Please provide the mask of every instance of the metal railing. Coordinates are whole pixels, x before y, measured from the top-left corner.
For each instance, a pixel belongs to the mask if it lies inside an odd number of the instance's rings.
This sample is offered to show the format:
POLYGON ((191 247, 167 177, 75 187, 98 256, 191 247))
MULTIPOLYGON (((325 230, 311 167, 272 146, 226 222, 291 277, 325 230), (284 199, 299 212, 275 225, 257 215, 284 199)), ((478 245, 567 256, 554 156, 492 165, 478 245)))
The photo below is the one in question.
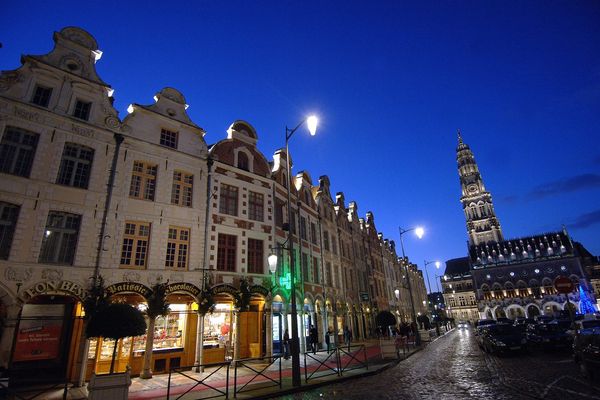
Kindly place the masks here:
POLYGON ((325 350, 320 350, 316 352, 304 352, 304 358, 305 380, 307 382, 312 379, 334 375, 342 376, 346 372, 356 369, 363 368, 368 369, 368 359, 365 344, 358 344, 356 345, 349 345, 339 346, 329 351, 325 350))
POLYGON ((237 397, 238 393, 246 392, 277 386, 281 389, 282 385, 282 364, 280 355, 275 355, 256 358, 251 358, 241 359, 234 362, 235 367, 234 372, 234 397, 237 397), (238 384, 238 370, 243 370, 243 369, 251 371, 251 375, 244 375, 244 378, 251 377, 247 382, 238 384), (278 375, 275 379, 266 373, 269 369, 272 366, 277 363, 278 375), (247 386, 254 382, 255 382, 255 387, 250 388, 247 386))
POLYGON ((359 345, 350 345, 346 346, 338 347, 338 359, 340 363, 340 367, 339 371, 341 375, 346 371, 362 368, 368 369, 368 359, 367 357, 366 346, 363 344, 359 345), (358 358, 361 353, 363 357, 363 361, 358 358))
POLYGON ((62 397, 63 400, 67 399, 68 388, 69 384, 68 381, 63 381, 54 383, 40 384, 38 380, 33 380, 25 381, 19 378, 19 382, 17 385, 11 384, 9 378, 0 378, 0 399, 23 400, 31 400, 35 399, 39 396, 60 390, 63 392, 62 397))
POLYGON ((169 372, 167 391, 167 399, 170 399, 173 375, 185 377, 193 382, 190 387, 174 399, 180 399, 187 394, 198 387, 204 387, 211 390, 212 395, 196 398, 199 399, 207 399, 224 396, 228 399, 229 393, 229 369, 231 362, 229 361, 224 362, 205 364, 171 368, 169 372), (216 374, 224 368, 226 372, 225 388, 220 388, 212 385, 206 382, 216 374), (191 372, 193 370, 200 370, 209 367, 217 367, 205 376, 199 378, 200 374, 191 372))
POLYGON ((322 377, 329 376, 334 374, 340 376, 340 368, 339 353, 336 349, 331 350, 319 350, 315 352, 304 352, 304 360, 305 382, 307 382, 314 377, 322 377), (309 367, 313 367, 316 365, 315 369, 309 372, 309 367), (325 353, 327 354, 325 358, 319 357, 325 353), (306 362, 311 360, 316 361, 310 364, 306 362), (317 376, 315 375, 320 372, 322 372, 317 376))

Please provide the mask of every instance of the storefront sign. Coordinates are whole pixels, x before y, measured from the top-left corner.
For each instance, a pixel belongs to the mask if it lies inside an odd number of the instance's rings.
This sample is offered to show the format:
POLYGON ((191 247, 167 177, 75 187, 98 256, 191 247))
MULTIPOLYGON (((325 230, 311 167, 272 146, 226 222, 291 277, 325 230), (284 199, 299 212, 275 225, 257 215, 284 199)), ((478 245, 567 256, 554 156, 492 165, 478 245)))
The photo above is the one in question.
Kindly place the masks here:
POLYGON ((250 288, 250 292, 262 295, 266 297, 269 295, 269 290, 259 285, 254 285, 250 288))
POLYGON ((169 294, 175 292, 184 292, 190 294, 195 297, 198 297, 201 291, 199 288, 192 284, 188 283, 171 283, 173 284, 168 284, 166 288, 166 294, 169 294))
POLYGON ((149 296, 152 290, 142 284, 138 283, 130 282, 122 282, 120 283, 116 283, 107 287, 106 290, 107 294, 110 296, 117 294, 131 292, 139 294, 145 298, 149 296))
POLYGON ((220 284, 222 285, 218 285, 211 288, 212 293, 215 294, 225 293, 230 295, 235 296, 239 293, 238 289, 230 285, 226 284, 220 284))
POLYGON ((13 357, 13 361, 17 362, 22 361, 26 361, 49 360, 58 358, 60 353, 60 341, 65 310, 65 304, 25 304, 22 311, 13 357))
POLYGON ((360 297, 362 301, 369 301, 369 293, 367 292, 360 292, 360 297))
POLYGON ((73 295, 81 299, 85 296, 85 291, 84 287, 71 281, 64 280, 62 281, 40 281, 28 289, 23 292, 23 299, 26 301, 38 295, 60 292, 73 295))

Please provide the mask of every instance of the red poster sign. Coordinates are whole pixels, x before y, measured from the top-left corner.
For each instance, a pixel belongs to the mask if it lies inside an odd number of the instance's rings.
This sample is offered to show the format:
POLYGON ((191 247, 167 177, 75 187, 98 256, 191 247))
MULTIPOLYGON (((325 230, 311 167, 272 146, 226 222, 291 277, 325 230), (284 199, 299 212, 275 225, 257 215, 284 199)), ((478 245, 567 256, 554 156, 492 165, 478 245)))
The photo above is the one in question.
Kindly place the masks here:
POLYGON ((65 305, 48 305, 26 304, 23 309, 19 326, 15 348, 13 355, 13 361, 29 361, 53 359, 59 358, 61 332, 62 332, 64 312, 65 305))

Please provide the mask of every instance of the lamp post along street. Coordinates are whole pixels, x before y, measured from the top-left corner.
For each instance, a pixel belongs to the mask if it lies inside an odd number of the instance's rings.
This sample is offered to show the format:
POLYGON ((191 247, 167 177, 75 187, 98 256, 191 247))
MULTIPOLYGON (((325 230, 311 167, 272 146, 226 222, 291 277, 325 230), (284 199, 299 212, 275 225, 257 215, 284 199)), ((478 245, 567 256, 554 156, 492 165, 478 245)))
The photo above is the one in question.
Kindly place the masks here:
POLYGON ((425 260, 424 262, 424 266, 426 274, 428 286, 428 290, 430 294, 431 292, 431 288, 430 281, 429 279, 427 266, 431 264, 435 264, 437 269, 439 269, 440 266, 440 262, 438 261, 427 261, 425 260))
POLYGON ((290 187, 292 182, 289 149, 289 141, 294 133, 306 122, 311 136, 315 135, 318 121, 316 117, 310 115, 306 120, 302 120, 295 128, 289 129, 286 125, 286 130, 285 134, 287 178, 286 184, 287 192, 288 235, 287 239, 289 252, 288 253, 289 257, 291 288, 291 320, 292 325, 291 340, 291 346, 290 350, 292 361, 292 383, 294 387, 301 386, 300 358, 296 299, 295 265, 294 246, 291 229, 292 214, 291 191, 290 187))
POLYGON ((403 242, 403 234, 411 231, 415 231, 416 235, 420 238, 423 236, 424 232, 423 228, 419 227, 412 228, 404 230, 399 226, 400 240, 402 253, 407 282, 411 307, 412 315, 413 322, 417 328, 415 332, 415 344, 420 346, 420 336, 418 330, 418 325, 413 296, 411 285, 410 275, 408 269, 408 261, 406 257, 403 242))

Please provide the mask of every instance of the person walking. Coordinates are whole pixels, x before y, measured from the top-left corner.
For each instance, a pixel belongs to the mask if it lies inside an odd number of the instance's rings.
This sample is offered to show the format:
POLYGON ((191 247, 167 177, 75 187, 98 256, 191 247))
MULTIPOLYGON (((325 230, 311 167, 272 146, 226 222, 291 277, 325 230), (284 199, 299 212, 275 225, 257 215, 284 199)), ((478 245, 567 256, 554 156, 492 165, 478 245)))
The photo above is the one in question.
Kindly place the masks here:
POLYGON ((348 327, 349 326, 345 326, 344 329, 344 340, 346 344, 348 347, 348 351, 350 351, 351 342, 352 338, 352 333, 348 327))
POLYGON ((286 328, 284 332, 283 338, 283 342, 284 358, 286 360, 290 358, 289 343, 290 340, 289 333, 288 329, 286 328))
POLYGON ((330 337, 331 333, 332 333, 330 329, 328 329, 325 336, 325 340, 327 351, 328 355, 330 351, 330 337))
POLYGON ((309 332, 310 343, 313 354, 315 354, 317 350, 318 344, 318 332, 317 328, 313 325, 311 325, 309 332))

